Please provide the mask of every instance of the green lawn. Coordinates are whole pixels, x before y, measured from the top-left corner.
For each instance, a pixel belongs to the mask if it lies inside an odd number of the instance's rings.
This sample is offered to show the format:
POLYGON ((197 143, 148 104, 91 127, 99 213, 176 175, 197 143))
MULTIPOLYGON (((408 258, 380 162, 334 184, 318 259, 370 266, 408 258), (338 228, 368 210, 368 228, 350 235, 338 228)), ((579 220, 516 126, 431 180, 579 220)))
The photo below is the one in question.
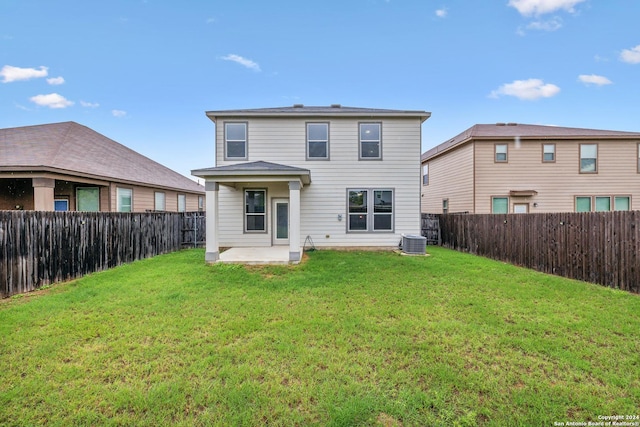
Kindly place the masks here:
POLYGON ((430 257, 411 257, 390 253, 315 251, 299 266, 246 267, 235 265, 205 266, 203 250, 190 250, 133 263, 30 295, 0 301, 0 425, 225 425, 445 426, 502 425, 550 426, 562 422, 598 421, 598 416, 640 414, 640 296, 552 276, 461 253, 429 247, 430 257))

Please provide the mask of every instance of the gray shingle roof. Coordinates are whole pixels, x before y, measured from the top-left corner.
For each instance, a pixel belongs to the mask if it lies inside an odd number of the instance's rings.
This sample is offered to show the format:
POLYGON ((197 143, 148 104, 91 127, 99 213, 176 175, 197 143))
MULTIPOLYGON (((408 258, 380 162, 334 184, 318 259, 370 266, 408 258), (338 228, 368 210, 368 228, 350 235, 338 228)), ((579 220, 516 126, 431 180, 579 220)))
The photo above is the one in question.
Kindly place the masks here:
POLYGON ((219 117, 257 117, 294 116, 302 117, 307 116, 323 117, 334 116, 361 117, 414 117, 419 118, 423 121, 430 117, 431 113, 419 110, 405 110, 383 109, 365 108, 342 106, 338 104, 334 104, 330 106, 304 106, 301 104, 295 104, 295 106, 266 108, 229 110, 207 111, 206 114, 210 119, 214 121, 219 117))
POLYGON ((291 166, 262 161, 255 161, 230 165, 192 170, 191 173, 195 176, 206 178, 219 177, 230 177, 285 176, 300 177, 305 184, 311 183, 310 170, 291 166))
POLYGON ((88 176, 106 180, 138 183, 150 186, 192 192, 204 193, 204 188, 192 180, 116 142, 87 127, 74 122, 63 122, 50 124, 0 129, 0 171, 21 170, 27 169, 38 170, 44 169, 57 171, 71 175, 88 176))
POLYGON ((640 133, 636 132, 615 131, 565 127, 509 123, 499 123, 495 124, 476 124, 454 137, 429 150, 422 154, 422 161, 435 156, 455 146, 463 144, 472 140, 498 140, 513 139, 517 137, 523 140, 532 139, 545 140, 558 139, 556 140, 569 139, 603 139, 640 138, 640 133))

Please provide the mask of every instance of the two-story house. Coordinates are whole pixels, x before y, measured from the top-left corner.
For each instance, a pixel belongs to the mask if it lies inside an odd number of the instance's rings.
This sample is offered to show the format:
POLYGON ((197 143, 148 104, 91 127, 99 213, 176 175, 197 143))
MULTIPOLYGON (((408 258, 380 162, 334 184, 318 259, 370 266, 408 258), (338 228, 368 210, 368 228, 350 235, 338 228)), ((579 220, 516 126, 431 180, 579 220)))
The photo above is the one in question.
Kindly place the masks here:
POLYGON ((640 209, 640 133, 507 123, 478 124, 422 154, 422 213, 527 213, 604 211, 640 209))
POLYGON ((294 105, 294 107, 212 111, 205 113, 216 125, 216 161, 214 167, 192 171, 193 175, 204 178, 207 204, 207 233, 206 262, 216 262, 220 257, 220 247, 266 247, 284 245, 289 247, 289 262, 300 262, 305 241, 311 241, 317 247, 359 247, 396 248, 403 233, 420 234, 420 161, 422 124, 431 114, 427 112, 344 107, 339 105, 320 107, 294 105))

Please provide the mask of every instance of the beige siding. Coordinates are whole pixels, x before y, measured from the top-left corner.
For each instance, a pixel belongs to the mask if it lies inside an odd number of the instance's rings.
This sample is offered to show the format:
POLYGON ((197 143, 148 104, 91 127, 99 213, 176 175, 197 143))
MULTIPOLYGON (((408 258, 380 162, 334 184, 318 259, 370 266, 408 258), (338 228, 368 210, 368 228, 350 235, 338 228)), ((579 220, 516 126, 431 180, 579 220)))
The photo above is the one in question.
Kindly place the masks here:
POLYGON ((113 183, 111 186, 111 211, 117 211, 117 187, 123 188, 132 189, 132 210, 135 212, 142 212, 155 210, 155 193, 156 191, 165 193, 165 211, 170 212, 177 212, 178 208, 178 194, 186 194, 186 211, 198 211, 198 195, 194 194, 147 187, 113 183))
MULTIPOLYGON (((308 235, 318 247, 357 246, 378 246, 396 247, 403 233, 420 233, 420 139, 421 123, 419 119, 366 119, 362 122, 382 122, 382 160, 359 160, 358 119, 336 118, 290 119, 258 118, 241 120, 235 118, 229 121, 248 121, 248 162, 264 161, 310 169, 312 183, 301 190, 301 245, 308 235), (394 189, 395 230, 391 233, 347 233, 347 188, 394 189), (306 121, 330 123, 329 160, 306 160, 306 121)), ((235 191, 221 186, 220 195, 220 246, 249 245, 271 245, 271 234, 257 235, 243 233, 242 189, 235 191)), ((217 166, 243 162, 224 161, 224 120, 219 120, 217 127, 217 166)), ((268 199, 270 213, 272 197, 288 197, 288 187, 284 184, 269 186, 268 199)))
POLYGON ((576 196, 631 196, 631 209, 640 209, 640 176, 638 172, 638 141, 602 140, 598 141, 562 140, 528 141, 524 140, 516 146, 515 142, 508 143, 508 163, 494 163, 494 141, 476 142, 476 213, 491 213, 491 196, 508 196, 511 190, 536 190, 537 194, 530 197, 510 197, 509 204, 512 213, 514 203, 529 203, 529 212, 570 212, 575 210, 574 201, 576 196), (594 174, 579 174, 579 147, 580 143, 598 143, 598 172, 594 174), (542 143, 556 143, 556 163, 542 163, 542 143))
POLYGON ((473 212, 473 197, 474 193, 473 172, 474 163, 473 150, 473 144, 466 144, 444 155, 428 161, 429 169, 429 184, 422 186, 421 210, 425 213, 443 213, 443 200, 448 199, 449 213, 462 212, 473 212))

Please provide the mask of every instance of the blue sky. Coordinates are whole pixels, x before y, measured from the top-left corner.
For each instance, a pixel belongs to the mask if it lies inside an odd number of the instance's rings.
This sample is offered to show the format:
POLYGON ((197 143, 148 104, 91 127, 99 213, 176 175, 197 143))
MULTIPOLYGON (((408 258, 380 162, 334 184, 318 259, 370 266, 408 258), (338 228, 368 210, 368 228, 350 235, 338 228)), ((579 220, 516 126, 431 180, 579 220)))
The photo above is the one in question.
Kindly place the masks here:
POLYGON ((0 0, 0 128, 74 120, 87 126, 187 176, 191 169, 213 166, 214 124, 205 117, 206 110, 336 104, 359 107, 427 110, 433 115, 423 126, 423 152, 477 123, 513 122, 640 132, 640 33, 637 29, 640 2, 635 0, 393 0, 290 1, 64 0, 0 0))

